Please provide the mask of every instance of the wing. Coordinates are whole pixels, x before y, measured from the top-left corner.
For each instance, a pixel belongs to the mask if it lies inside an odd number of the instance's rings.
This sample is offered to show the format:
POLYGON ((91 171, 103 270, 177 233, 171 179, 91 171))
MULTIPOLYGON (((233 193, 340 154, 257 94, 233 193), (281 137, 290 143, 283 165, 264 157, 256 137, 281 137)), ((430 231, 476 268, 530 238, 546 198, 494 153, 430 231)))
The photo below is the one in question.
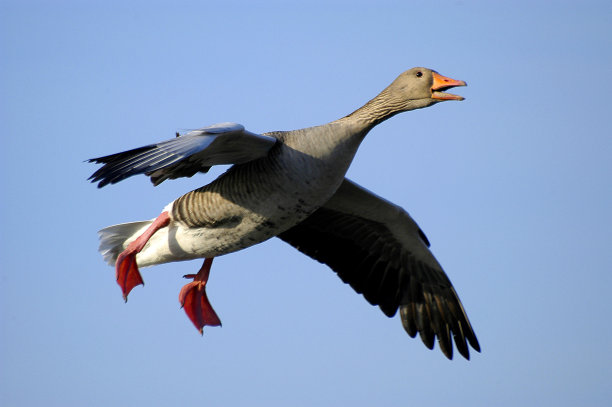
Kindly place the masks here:
POLYGON ((480 347, 464 309, 450 281, 428 248, 429 242, 414 220, 401 208, 362 188, 346 178, 335 195, 323 206, 299 224, 279 235, 280 238, 309 256, 331 267, 345 283, 349 283, 355 291, 362 294, 372 305, 378 305, 387 316, 393 316, 399 307, 403 327, 412 338, 418 332, 426 346, 432 350, 437 335, 440 349, 451 360, 453 351, 451 334, 460 354, 469 359, 468 342, 475 350, 480 351, 480 347))
POLYGON ((270 149, 276 142, 275 138, 246 131, 243 126, 235 123, 222 123, 189 132, 173 139, 123 152, 93 159, 87 161, 104 165, 89 178, 93 183, 98 182, 99 189, 108 184, 113 184, 137 174, 145 174, 150 177, 154 185, 158 185, 166 179, 175 179, 181 177, 190 177, 199 172, 207 172, 212 165, 229 164, 241 164, 265 156, 270 149))

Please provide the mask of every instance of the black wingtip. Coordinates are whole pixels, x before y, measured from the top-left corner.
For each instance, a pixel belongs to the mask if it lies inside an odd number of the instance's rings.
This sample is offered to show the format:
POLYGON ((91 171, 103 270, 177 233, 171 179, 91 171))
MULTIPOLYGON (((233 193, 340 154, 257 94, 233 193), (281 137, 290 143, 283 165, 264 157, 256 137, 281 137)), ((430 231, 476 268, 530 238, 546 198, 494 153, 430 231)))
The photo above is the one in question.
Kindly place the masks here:
POLYGON ((88 163, 103 164, 103 166, 93 173, 88 179, 93 183, 99 182, 97 188, 101 188, 109 184, 114 184, 132 176, 144 172, 145 170, 137 168, 138 161, 142 154, 150 151, 156 146, 150 145, 110 155, 94 158, 87 160, 88 163))
POLYGON ((471 337, 471 336, 467 338, 468 340, 468 341, 473 349, 478 352, 481 353, 481 348, 477 339, 475 336, 471 337))
POLYGON ((418 230, 418 233, 421 238, 425 244, 428 248, 430 247, 430 243, 427 237, 420 227, 418 230))

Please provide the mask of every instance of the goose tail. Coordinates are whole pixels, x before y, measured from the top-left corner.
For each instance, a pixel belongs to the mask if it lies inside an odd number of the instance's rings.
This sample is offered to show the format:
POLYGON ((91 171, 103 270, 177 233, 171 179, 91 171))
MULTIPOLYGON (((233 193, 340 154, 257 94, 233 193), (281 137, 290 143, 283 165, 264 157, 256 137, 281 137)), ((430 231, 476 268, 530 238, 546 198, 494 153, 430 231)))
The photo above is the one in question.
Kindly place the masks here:
POLYGON ((100 242, 99 247, 99 251, 102 255, 104 259, 109 265, 114 266, 117 258, 122 251, 126 248, 129 243, 139 236, 152 224, 152 220, 142 221, 119 224, 110 226, 103 229, 98 232, 100 242))

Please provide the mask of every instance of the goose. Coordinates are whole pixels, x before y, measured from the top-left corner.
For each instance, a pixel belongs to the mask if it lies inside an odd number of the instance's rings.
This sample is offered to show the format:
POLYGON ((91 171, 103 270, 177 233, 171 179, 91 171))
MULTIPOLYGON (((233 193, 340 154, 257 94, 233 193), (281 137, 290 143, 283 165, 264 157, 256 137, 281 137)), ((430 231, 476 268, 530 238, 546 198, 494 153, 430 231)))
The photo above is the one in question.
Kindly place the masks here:
POLYGON ((443 101, 460 100, 464 97, 444 92, 450 88, 467 85, 464 81, 451 79, 427 68, 417 67, 404 72, 379 94, 360 108, 346 116, 327 124, 296 130, 256 134, 235 123, 222 123, 187 132, 169 140, 87 161, 103 165, 88 178, 100 188, 138 174, 146 174, 156 187, 165 180, 205 173, 214 165, 233 164, 227 171, 207 185, 187 193, 167 205, 155 219, 110 226, 99 231, 101 254, 108 263, 115 266, 117 280, 125 299, 134 287, 144 283, 138 268, 164 263, 204 258, 204 262, 197 273, 183 276, 192 280, 181 289, 178 299, 188 317, 202 335, 204 326, 220 326, 221 322, 206 296, 206 287, 213 259, 277 237, 314 259, 329 266, 346 283, 390 318, 399 312, 404 329, 413 339, 418 333, 428 349, 433 349, 436 337, 443 354, 450 360, 453 356, 453 339, 458 352, 469 361, 469 345, 480 353, 480 346, 462 304, 449 279, 429 249, 429 241, 417 224, 405 210, 347 179, 345 175, 363 139, 373 127, 398 113, 427 107, 443 101))

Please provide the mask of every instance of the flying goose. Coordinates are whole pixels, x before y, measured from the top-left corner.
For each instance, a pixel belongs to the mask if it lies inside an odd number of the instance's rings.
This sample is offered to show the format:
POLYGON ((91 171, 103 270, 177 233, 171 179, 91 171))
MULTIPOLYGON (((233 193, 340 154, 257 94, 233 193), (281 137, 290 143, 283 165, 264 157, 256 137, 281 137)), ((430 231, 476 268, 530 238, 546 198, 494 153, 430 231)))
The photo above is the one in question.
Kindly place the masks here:
POLYGON ((425 235, 405 210, 344 178, 362 140, 373 127, 397 113, 427 107, 446 100, 464 100, 461 96, 445 93, 448 88, 467 85, 464 81, 447 78, 432 70, 418 67, 404 72, 377 96, 351 114, 327 124, 298 130, 255 134, 236 123, 223 123, 188 132, 173 139, 123 152, 88 160, 103 165, 89 179, 100 187, 115 183, 137 174, 146 174, 156 186, 164 181, 208 171, 212 165, 235 164, 214 181, 180 197, 166 206, 158 217, 152 220, 114 225, 100 231, 100 251, 106 261, 116 267, 116 276, 125 300, 132 289, 143 282, 138 268, 169 262, 205 258, 204 263, 198 273, 185 276, 194 280, 184 286, 179 295, 179 300, 193 324, 202 334, 204 326, 218 326, 222 323, 207 299, 205 288, 213 258, 243 249, 277 236, 307 255, 331 267, 343 281, 391 318, 399 309, 404 330, 413 338, 418 332, 426 347, 433 349, 436 336, 442 352, 451 360, 453 355, 452 337, 460 354, 469 360, 469 345, 478 352, 480 347, 465 311, 449 279, 429 249, 429 243, 425 235))

